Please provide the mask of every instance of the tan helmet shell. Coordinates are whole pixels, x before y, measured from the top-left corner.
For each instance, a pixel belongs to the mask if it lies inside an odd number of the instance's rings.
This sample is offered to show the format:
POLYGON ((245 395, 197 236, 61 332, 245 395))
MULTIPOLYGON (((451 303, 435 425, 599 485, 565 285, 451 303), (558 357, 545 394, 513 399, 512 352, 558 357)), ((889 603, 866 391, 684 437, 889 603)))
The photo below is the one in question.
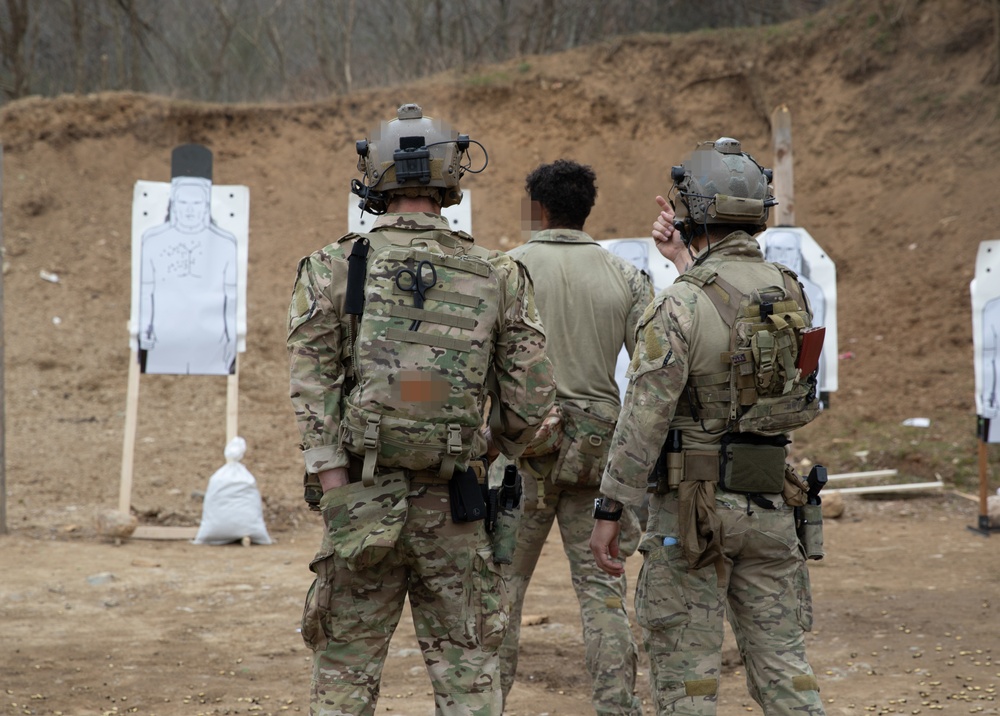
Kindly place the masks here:
POLYGON ((700 143, 690 157, 683 165, 673 168, 674 191, 676 195, 673 200, 676 217, 682 220, 689 218, 693 224, 741 224, 766 225, 769 209, 773 202, 770 182, 770 170, 765 170, 750 155, 742 152, 739 140, 723 137, 717 140, 700 143))
POLYGON ((364 173, 367 185, 375 192, 400 193, 409 196, 432 196, 440 200, 441 208, 459 204, 462 198, 459 182, 464 170, 461 164, 464 148, 459 146, 459 134, 443 122, 424 115, 418 104, 405 104, 399 107, 396 118, 382 123, 370 139, 358 143, 358 170, 364 173), (394 153, 407 147, 425 147, 429 153, 430 176, 426 181, 416 178, 397 179, 397 169, 394 153))

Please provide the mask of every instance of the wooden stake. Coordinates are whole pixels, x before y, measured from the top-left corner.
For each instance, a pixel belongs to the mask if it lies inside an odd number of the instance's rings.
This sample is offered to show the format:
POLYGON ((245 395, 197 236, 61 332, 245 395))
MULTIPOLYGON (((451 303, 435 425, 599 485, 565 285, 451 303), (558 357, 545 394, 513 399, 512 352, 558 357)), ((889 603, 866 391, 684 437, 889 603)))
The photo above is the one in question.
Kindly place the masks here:
POLYGON ((239 375, 239 353, 236 354, 234 373, 227 377, 227 399, 226 422, 227 445, 234 438, 238 436, 238 397, 239 375))
POLYGON ((789 109, 784 104, 774 110, 771 118, 772 134, 775 156, 773 171, 773 188, 778 204, 773 214, 775 226, 795 226, 793 156, 792 148, 791 117, 789 109))
POLYGON ((987 444, 984 436, 979 439, 978 446, 979 480, 979 522, 981 527, 989 525, 988 498, 988 487, 987 460, 988 456, 987 451, 987 444))
POLYGON ((137 421, 140 380, 140 368, 138 350, 131 350, 128 376, 125 420, 119 501, 119 511, 127 515, 130 514, 137 421))
POLYGON ((7 534, 6 499, 5 410, 4 373, 5 354, 3 322, 3 255, 3 186, 2 182, 3 170, 3 147, 0 143, 0 534, 7 534))

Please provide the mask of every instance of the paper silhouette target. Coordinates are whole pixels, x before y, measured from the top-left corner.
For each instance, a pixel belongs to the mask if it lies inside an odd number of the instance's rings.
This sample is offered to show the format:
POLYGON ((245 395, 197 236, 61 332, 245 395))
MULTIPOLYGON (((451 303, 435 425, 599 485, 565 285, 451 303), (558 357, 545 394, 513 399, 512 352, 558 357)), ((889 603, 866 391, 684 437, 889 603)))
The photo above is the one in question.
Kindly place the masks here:
POLYGON ((201 145, 186 145, 175 150, 174 176, 169 184, 139 180, 134 188, 132 234, 132 300, 130 322, 130 338, 133 349, 138 349, 143 372, 153 374, 227 375, 234 372, 236 353, 245 351, 246 319, 245 312, 249 192, 246 186, 213 186, 211 180, 211 156, 201 145))
POLYGON ((983 419, 983 439, 990 443, 1000 443, 1000 240, 980 242, 975 269, 975 277, 971 283, 975 382, 975 399, 977 415, 983 419))

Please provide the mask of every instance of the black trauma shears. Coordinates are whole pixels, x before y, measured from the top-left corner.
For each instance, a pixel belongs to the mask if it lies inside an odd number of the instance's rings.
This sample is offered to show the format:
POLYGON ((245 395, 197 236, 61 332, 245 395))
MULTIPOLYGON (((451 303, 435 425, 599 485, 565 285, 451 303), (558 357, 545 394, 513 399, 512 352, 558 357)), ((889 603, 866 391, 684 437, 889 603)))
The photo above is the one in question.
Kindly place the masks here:
MULTIPOLYGON (((395 284, 401 291, 413 292, 413 304, 415 308, 422 309, 426 295, 426 290, 433 287, 437 281, 435 266, 430 262, 425 260, 418 262, 414 271, 403 267, 395 273, 395 284), (429 269, 429 275, 425 273, 425 269, 429 269)), ((408 330, 416 330, 420 324, 421 320, 414 320, 408 330)))

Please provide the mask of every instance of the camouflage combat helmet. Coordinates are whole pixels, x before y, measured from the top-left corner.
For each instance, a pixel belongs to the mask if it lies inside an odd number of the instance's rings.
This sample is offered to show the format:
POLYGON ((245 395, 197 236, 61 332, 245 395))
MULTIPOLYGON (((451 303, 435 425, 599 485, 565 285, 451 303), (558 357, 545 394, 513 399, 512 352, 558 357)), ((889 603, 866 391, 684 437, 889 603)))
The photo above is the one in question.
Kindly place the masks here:
POLYGON ((734 138, 723 137, 715 141, 699 143, 691 157, 682 165, 673 167, 670 174, 673 181, 671 201, 686 241, 692 236, 695 225, 734 224, 763 226, 767 220, 769 207, 776 204, 770 186, 772 171, 760 166, 749 154, 742 152, 740 142, 734 138))
POLYGON ((409 103, 399 107, 396 118, 382 123, 370 139, 358 140, 356 147, 359 156, 358 168, 364 175, 364 183, 352 179, 352 192, 361 197, 360 208, 375 214, 384 214, 392 194, 402 194, 406 196, 429 196, 438 201, 442 208, 460 203, 463 195, 458 183, 467 168, 462 163, 462 158, 470 143, 469 137, 456 132, 443 122, 424 116, 420 105, 409 103))

